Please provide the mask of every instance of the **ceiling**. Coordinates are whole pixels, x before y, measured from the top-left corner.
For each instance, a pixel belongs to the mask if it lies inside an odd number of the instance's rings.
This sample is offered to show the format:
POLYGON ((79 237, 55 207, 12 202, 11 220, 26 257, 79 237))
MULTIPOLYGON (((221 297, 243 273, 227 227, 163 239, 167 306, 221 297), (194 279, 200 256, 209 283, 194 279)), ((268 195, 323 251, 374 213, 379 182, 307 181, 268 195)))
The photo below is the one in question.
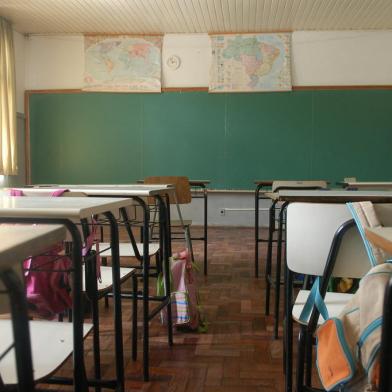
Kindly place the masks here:
POLYGON ((387 0, 0 0, 0 14, 12 22, 16 31, 27 34, 90 33, 129 33, 140 34, 157 33, 256 32, 310 30, 381 30, 392 29, 392 0, 387 0))

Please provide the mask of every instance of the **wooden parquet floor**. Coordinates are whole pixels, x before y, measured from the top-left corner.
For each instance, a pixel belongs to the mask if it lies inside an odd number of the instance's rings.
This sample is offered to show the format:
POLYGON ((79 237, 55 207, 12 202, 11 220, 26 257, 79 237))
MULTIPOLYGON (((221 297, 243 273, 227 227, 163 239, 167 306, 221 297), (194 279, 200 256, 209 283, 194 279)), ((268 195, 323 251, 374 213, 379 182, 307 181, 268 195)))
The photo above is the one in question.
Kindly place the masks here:
MULTIPOLYGON (((204 334, 174 331, 174 347, 168 347, 166 330, 157 317, 151 322, 150 337, 150 371, 151 381, 146 383, 142 382, 141 363, 141 330, 139 342, 139 357, 136 362, 132 361, 130 349, 130 325, 132 316, 130 302, 123 301, 126 391, 171 392, 278 392, 283 390, 282 351, 282 339, 275 341, 272 336, 272 321, 264 316, 264 276, 254 279, 254 230, 250 228, 209 228, 209 272, 206 278, 199 272, 200 296, 205 317, 208 323, 208 332, 204 334)), ((104 376, 114 375, 113 356, 113 339, 112 306, 105 310, 102 300, 101 307, 102 366, 104 376)), ((90 336, 86 341, 87 371, 92 375, 92 340, 90 336)), ((202 241, 194 241, 195 257, 202 270, 202 241)), ((173 243, 174 250, 183 248, 183 244, 173 243)), ((60 373, 69 372, 69 363, 60 373)), ((264 270, 264 262, 260 269, 264 270)))

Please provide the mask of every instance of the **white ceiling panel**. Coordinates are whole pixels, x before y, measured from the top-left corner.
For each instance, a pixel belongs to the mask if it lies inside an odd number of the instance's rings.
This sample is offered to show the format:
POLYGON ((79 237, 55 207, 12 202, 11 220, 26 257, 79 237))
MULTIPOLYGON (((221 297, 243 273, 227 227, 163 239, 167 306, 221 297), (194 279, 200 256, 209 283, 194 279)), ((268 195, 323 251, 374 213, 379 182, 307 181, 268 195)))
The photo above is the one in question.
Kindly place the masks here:
POLYGON ((28 34, 91 33, 129 33, 133 34, 178 33, 256 32, 314 30, 392 30, 392 0, 0 0, 0 15, 11 21, 18 32, 28 34))

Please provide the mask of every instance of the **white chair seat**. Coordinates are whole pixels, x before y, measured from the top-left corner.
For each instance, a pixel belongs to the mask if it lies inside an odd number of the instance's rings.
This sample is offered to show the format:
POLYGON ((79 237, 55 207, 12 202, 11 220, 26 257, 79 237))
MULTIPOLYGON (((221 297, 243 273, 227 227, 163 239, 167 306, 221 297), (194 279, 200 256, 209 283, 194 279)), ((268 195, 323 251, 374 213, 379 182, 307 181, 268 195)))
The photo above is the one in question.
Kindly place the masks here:
MULTIPOLYGON (((132 246, 129 242, 125 243, 120 243, 119 245, 119 249, 120 257, 135 257, 135 253, 132 246)), ((111 257, 111 253, 110 244, 108 243, 99 243, 99 249, 103 251, 100 254, 100 256, 105 257, 111 257), (106 250, 105 251, 106 248, 110 248, 106 250)), ((149 256, 152 256, 156 254, 159 250, 159 244, 157 243, 150 243, 149 246, 149 256)), ((141 256, 143 255, 143 244, 138 242, 137 247, 138 251, 141 256)))
MULTIPOLYGON (((54 373, 66 360, 72 354, 73 348, 73 324, 67 322, 45 321, 29 321, 32 350, 34 377, 35 382, 40 380, 54 373)), ((3 382, 7 385, 13 385, 17 383, 17 375, 15 361, 15 354, 14 349, 11 349, 0 362, 0 372, 3 382)), ((9 320, 0 320, 0 353, 3 353, 13 342, 12 322, 9 320)), ((92 330, 92 324, 84 324, 83 329, 84 338, 92 330)))
MULTIPOLYGON (((112 285, 112 267, 110 266, 102 266, 101 265, 100 270, 101 279, 97 281, 98 291, 106 290, 110 288, 112 285)), ((131 275, 134 273, 135 269, 136 268, 132 268, 120 267, 120 280, 121 282, 125 280, 131 275)), ((85 290, 85 280, 84 265, 83 268, 83 290, 85 290)))
MULTIPOLYGON (((344 307, 348 301, 352 298, 353 294, 339 293, 331 292, 327 292, 324 300, 328 310, 329 317, 337 317, 341 312, 344 307)), ((300 315, 308 297, 310 292, 309 290, 300 290, 297 296, 292 312, 292 316, 295 321, 301 324, 305 324, 299 320, 300 315)), ((319 317, 318 324, 322 324, 324 321, 322 317, 319 317)))

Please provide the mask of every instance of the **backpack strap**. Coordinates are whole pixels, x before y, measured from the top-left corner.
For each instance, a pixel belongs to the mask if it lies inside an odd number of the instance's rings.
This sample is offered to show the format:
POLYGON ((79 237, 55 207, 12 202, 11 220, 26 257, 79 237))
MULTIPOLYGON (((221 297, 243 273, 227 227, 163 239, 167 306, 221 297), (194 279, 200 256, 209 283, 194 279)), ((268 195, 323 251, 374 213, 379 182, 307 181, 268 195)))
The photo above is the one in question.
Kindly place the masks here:
POLYGON ((314 282, 306 302, 299 317, 300 322, 307 323, 311 313, 315 306, 325 321, 329 318, 329 314, 323 298, 320 293, 320 277, 317 277, 314 282))

